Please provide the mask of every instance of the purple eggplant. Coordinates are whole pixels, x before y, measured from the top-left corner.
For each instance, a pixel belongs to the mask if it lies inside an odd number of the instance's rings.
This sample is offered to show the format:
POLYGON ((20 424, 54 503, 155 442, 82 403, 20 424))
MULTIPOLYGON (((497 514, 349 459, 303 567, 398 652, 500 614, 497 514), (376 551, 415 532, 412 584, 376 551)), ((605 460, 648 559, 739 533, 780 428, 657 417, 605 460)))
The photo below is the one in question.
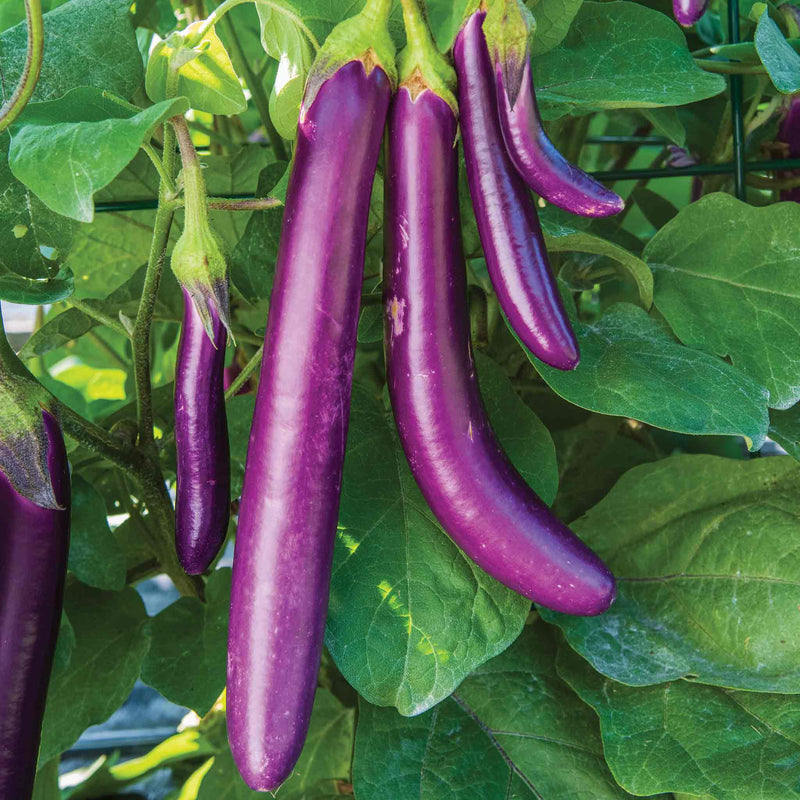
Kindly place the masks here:
MULTIPOLYGON (((70 515, 70 482, 66 452, 58 421, 47 411, 39 411, 43 425, 42 440, 45 447, 46 471, 50 485, 42 488, 48 507, 43 507, 19 493, 5 472, 0 472, 0 510, 3 520, 0 536, 0 710, 0 798, 27 800, 31 797, 36 769, 42 721, 61 614, 69 545, 70 515)), ((32 440, 25 438, 22 448, 32 440)))
POLYGON ((293 166, 289 183, 244 482, 234 560, 228 652, 227 714, 229 742, 240 773, 251 789, 273 791, 290 774, 304 744, 313 703, 323 641, 347 429, 370 197, 392 85, 385 69, 375 64, 371 57, 351 60, 338 68, 306 97, 301 111, 293 166))
POLYGON ((454 51, 461 116, 461 126, 469 187, 489 274, 501 306, 512 328, 525 346, 538 358, 556 368, 568 370, 577 366, 579 359, 578 346, 550 268, 536 208, 527 187, 511 161, 505 146, 499 120, 493 69, 482 28, 485 12, 476 12, 469 17, 456 38, 454 51))
POLYGON ((585 615, 599 614, 608 608, 615 595, 615 580, 599 558, 554 516, 513 467, 494 436, 483 406, 470 345, 466 277, 461 243, 457 187, 456 118, 450 106, 432 91, 424 91, 415 98, 401 85, 389 115, 386 164, 385 287, 387 382, 399 436, 418 486, 442 526, 471 559, 499 581, 540 604, 562 612, 585 615))
POLYGON ((682 27, 690 27, 697 23, 704 14, 708 6, 708 0, 673 0, 673 11, 675 19, 682 27))
MULTIPOLYGON (((778 140, 788 145, 788 158, 800 158, 800 97, 794 97, 789 102, 787 111, 780 125, 778 136, 778 140)), ((780 191, 780 200, 785 201, 791 201, 800 202, 800 186, 780 191)), ((789 172, 780 174, 784 178, 797 177, 799 172, 789 172)))
POLYGON ((510 158, 519 173, 531 188, 549 202, 572 213, 586 217, 604 217, 618 213, 624 208, 624 200, 566 159, 554 146, 545 132, 536 101, 529 60, 526 54, 522 67, 519 87, 515 90, 509 84, 506 71, 499 60, 495 60, 495 78, 499 115, 504 141, 510 158))
POLYGON ((189 292, 184 289, 184 316, 178 353, 175 387, 175 436, 177 455, 176 529, 176 548, 181 565, 188 574, 201 574, 209 567, 224 542, 230 516, 230 460, 223 383, 225 352, 227 334, 213 304, 209 303, 208 309, 213 339, 207 334, 203 321, 189 292))

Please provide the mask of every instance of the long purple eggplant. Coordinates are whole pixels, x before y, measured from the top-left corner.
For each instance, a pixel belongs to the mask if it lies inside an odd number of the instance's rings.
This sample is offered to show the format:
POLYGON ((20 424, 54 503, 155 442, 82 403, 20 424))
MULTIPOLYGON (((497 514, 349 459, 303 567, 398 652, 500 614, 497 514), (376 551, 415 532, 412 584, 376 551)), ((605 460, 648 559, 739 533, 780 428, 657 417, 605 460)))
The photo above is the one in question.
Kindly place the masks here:
POLYGON ((504 140, 510 159, 527 184, 547 201, 572 213, 586 217, 604 217, 618 213, 624 208, 624 200, 566 159, 555 147, 545 132, 536 101, 529 60, 526 54, 520 70, 519 87, 508 86, 507 72, 499 60, 495 59, 495 78, 500 122, 504 140))
POLYGON ((466 277, 461 243, 457 187, 456 118, 449 104, 431 91, 424 91, 414 100, 402 84, 390 111, 387 143, 384 284, 388 386, 397 427, 410 467, 425 498, 446 531, 473 561, 502 583, 542 605, 570 614, 593 615, 605 611, 615 597, 615 581, 600 559, 551 513, 511 464, 493 434, 482 403, 470 345, 466 277))
POLYGON ((178 352, 175 386, 175 435, 177 455, 176 532, 176 548, 181 565, 188 574, 200 574, 208 568, 224 542, 230 515, 230 460, 223 383, 225 352, 227 334, 213 304, 207 304, 213 340, 207 333, 202 319, 189 292, 184 289, 184 315, 178 352))
POLYGON ((500 304, 511 326, 522 342, 535 356, 551 366, 566 370, 573 369, 579 362, 578 346, 551 271, 535 205, 527 187, 511 161, 505 146, 499 120, 493 69, 482 28, 485 12, 476 12, 469 17, 456 38, 454 51, 461 116, 461 126, 469 187, 488 270, 500 304))
POLYGON ((682 27, 690 27, 697 23, 704 14, 708 6, 709 0, 673 0, 673 11, 675 19, 682 27))
POLYGON ((234 560, 228 654, 228 736, 236 764, 251 789, 272 791, 289 775, 301 751, 308 728, 322 648, 347 429, 370 196, 391 90, 391 81, 382 67, 353 59, 337 69, 314 92, 313 102, 302 107, 293 166, 289 183, 244 482, 234 560))
POLYGON ((41 411, 46 443, 46 469, 52 486, 42 488, 55 507, 42 507, 19 493, 5 473, 0 472, 0 514, 3 520, 0 535, 0 799, 29 800, 33 790, 43 715, 61 615, 69 542, 70 516, 70 484, 67 458, 62 435, 56 419, 47 411, 41 411))

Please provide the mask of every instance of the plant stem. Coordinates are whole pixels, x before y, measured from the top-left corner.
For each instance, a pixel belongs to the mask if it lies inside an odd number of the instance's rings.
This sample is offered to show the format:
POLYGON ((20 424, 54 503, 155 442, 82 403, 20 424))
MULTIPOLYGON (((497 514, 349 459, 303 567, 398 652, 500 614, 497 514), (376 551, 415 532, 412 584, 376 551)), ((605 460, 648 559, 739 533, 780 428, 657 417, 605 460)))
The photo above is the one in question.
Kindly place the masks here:
POLYGON ((162 160, 158 155, 154 147, 148 143, 142 143, 141 148, 148 156, 159 174, 160 179, 166 190, 173 196, 176 192, 176 188, 172 177, 167 171, 162 160))
POLYGON ((766 67, 760 64, 745 64, 740 62, 712 60, 710 59, 695 58, 694 63, 701 68, 709 72, 717 74, 760 75, 767 75, 766 67))
POLYGON ((284 205, 281 201, 273 197, 258 198, 239 200, 229 200, 225 198, 209 197, 207 205, 209 209, 232 211, 245 211, 266 210, 284 205))
MULTIPOLYGON (((137 413, 140 445, 151 454, 155 454, 150 367, 150 331, 173 215, 172 209, 159 208, 156 213, 152 243, 139 306, 131 338, 132 342, 137 405, 137 413)), ((165 131, 171 130, 171 126, 166 126, 165 131)))
POLYGON ((111 329, 129 339, 129 334, 122 324, 100 310, 93 307, 88 302, 71 297, 65 302, 70 306, 90 317, 102 325, 111 329))
POLYGON ((227 401, 234 397, 243 385, 247 382, 262 360, 263 352, 263 344, 245 365, 225 393, 225 400, 227 401))
POLYGON ((226 17, 224 21, 236 55, 239 67, 243 75, 245 84, 249 90, 254 103, 271 145, 276 160, 286 160, 288 156, 285 143, 272 122, 269 110, 269 103, 261 81, 251 68, 234 26, 230 18, 226 17))
POLYGON ((13 94, 3 105, 0 109, 0 132, 9 127, 20 115, 32 96, 39 78, 43 60, 44 40, 44 31, 43 16, 41 0, 25 0, 25 4, 28 36, 26 58, 22 74, 13 94))

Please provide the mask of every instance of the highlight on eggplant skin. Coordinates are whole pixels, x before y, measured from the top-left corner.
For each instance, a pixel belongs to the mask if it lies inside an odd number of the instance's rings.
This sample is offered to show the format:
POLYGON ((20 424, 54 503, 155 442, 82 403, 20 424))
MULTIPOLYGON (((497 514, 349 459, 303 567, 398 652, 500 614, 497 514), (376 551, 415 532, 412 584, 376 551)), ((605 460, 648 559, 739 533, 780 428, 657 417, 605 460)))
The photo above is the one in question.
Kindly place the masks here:
POLYGON ((513 467, 494 436, 482 402, 470 345, 466 277, 462 250, 457 188, 456 119, 450 107, 432 91, 424 91, 414 100, 402 85, 393 102, 389 116, 386 163, 384 291, 388 388, 401 442, 416 480, 431 509, 458 546, 485 571, 519 593, 554 610, 577 615, 596 615, 606 610, 615 598, 615 580, 601 560, 550 511, 513 467))
POLYGON ((549 202, 569 212, 586 217, 605 217, 619 213, 625 206, 624 200, 564 157, 551 142, 544 129, 536 101, 529 60, 526 58, 522 66, 519 89, 514 100, 500 61, 495 60, 495 77, 499 116, 504 140, 511 161, 528 186, 549 202))
POLYGON ((501 307, 511 327, 528 350, 545 363, 562 370, 572 370, 580 363, 578 344, 549 265, 545 244, 533 198, 506 151, 498 115, 494 73, 482 28, 485 12, 475 12, 467 20, 457 36, 454 49, 461 117, 461 130, 470 192, 489 274, 501 307))
POLYGON ((45 703, 61 616, 69 546, 70 516, 70 481, 67 457, 59 424, 49 411, 42 411, 43 423, 48 444, 47 461, 53 493, 60 508, 45 508, 17 493, 4 473, 0 472, 0 509, 3 521, 0 541, 0 710, 0 797, 18 800, 27 800, 32 796, 45 703))
POLYGON ((175 436, 177 456, 176 525, 176 549, 180 563, 187 574, 200 575, 210 566, 224 542, 230 517, 230 458, 223 383, 227 335, 225 326, 220 319, 214 302, 207 303, 213 342, 207 333, 204 322, 189 291, 183 288, 184 314, 179 344, 175 382, 175 436))
POLYGON ((675 19, 682 27, 691 27, 698 22, 705 12, 708 6, 708 0, 673 0, 673 11, 675 19))
POLYGON ((294 160, 288 190, 244 482, 234 558, 228 653, 228 735, 235 762, 246 783, 254 790, 272 791, 289 776, 301 752, 309 725, 323 643, 348 420, 370 198, 391 91, 391 82, 382 68, 353 60, 340 67, 318 87, 312 103, 301 112, 294 160))

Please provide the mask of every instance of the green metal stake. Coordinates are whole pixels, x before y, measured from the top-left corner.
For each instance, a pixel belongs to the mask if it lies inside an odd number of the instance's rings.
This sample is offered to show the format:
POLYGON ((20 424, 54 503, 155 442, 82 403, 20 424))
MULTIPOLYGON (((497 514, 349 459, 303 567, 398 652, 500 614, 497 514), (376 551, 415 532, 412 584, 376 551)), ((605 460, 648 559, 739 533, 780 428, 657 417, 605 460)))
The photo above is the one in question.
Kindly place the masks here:
MULTIPOLYGON (((735 194, 741 200, 746 200, 746 194, 744 156, 744 133, 742 87, 742 75, 731 75, 729 79, 730 85, 735 171, 735 194)), ((739 11, 739 0, 728 0, 728 36, 731 44, 738 44, 740 40, 739 11)))

